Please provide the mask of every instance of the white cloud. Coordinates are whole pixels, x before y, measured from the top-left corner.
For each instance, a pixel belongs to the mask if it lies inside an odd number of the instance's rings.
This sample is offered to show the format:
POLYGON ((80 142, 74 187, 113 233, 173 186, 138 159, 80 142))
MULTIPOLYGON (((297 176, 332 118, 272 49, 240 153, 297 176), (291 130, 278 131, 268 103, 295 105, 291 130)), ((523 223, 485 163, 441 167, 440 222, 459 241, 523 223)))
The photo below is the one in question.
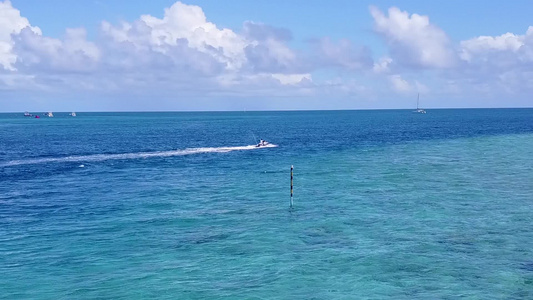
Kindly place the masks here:
POLYGON ((311 74, 288 74, 290 75, 284 74, 272 74, 272 77, 278 80, 281 84, 286 85, 293 85, 301 83, 305 80, 309 81, 310 82, 312 81, 311 76, 311 74))
POLYGON ((489 65, 500 66, 505 68, 524 63, 533 63, 533 26, 530 26, 524 35, 519 35, 511 33, 506 33, 499 36, 480 36, 460 43, 460 58, 470 64, 478 64, 480 63, 489 65))
POLYGON ((376 102, 395 93, 406 94, 414 92, 462 96, 477 99, 475 95, 510 94, 526 98, 533 90, 533 27, 529 27, 525 34, 507 33, 496 36, 480 36, 454 44, 443 30, 431 23, 428 17, 406 12, 394 7, 384 13, 373 7, 369 8, 374 20, 374 29, 387 43, 389 52, 374 61, 370 48, 351 40, 325 37, 305 37, 307 42, 293 41, 291 30, 251 21, 244 22, 241 30, 232 30, 213 23, 207 17, 201 7, 177 2, 165 10, 161 18, 143 14, 137 19, 119 23, 102 22, 95 39, 88 39, 85 28, 67 29, 61 37, 46 36, 7 1, 0 0, 0 91, 32 91, 79 94, 85 92, 118 95, 166 96, 174 99, 178 96, 243 96, 252 98, 278 96, 311 96, 328 98, 374 98, 376 102))
POLYGON ((287 46, 284 42, 272 39, 269 39, 264 41, 252 43, 245 48, 246 58, 250 68, 255 72, 278 72, 291 73, 298 70, 298 62, 296 53, 287 46))
POLYGON ((378 74, 382 73, 386 73, 390 72, 390 67, 389 67, 393 61, 391 58, 387 57, 384 57, 379 60, 379 61, 374 63, 373 70, 374 72, 378 74))
POLYGON ((292 38, 291 32, 287 29, 275 27, 269 25, 247 21, 243 27, 243 34, 249 44, 244 48, 247 62, 246 69, 254 73, 260 73, 267 72, 271 73, 298 74, 308 71, 304 63, 303 54, 297 52, 289 47, 288 43, 292 38))
POLYGON ((17 74, 4 74, 0 73, 0 91, 4 90, 31 89, 35 89, 39 90, 46 89, 42 86, 39 86, 35 81, 35 76, 31 75, 17 74))
POLYGON ((37 27, 32 27, 27 19, 20 16, 20 11, 14 8, 9 0, 0 3, 0 65, 5 69, 10 70, 14 70, 13 64, 16 62, 16 55, 12 52, 13 44, 11 37, 12 34, 18 34, 22 29, 27 27, 37 34, 41 34, 41 30, 37 27))
POLYGON ((370 6, 370 12, 374 19, 374 27, 376 32, 383 36, 389 45, 394 59, 399 63, 416 67, 429 68, 448 68, 455 65, 456 56, 451 45, 451 41, 445 32, 438 27, 430 23, 428 17, 415 14, 410 15, 406 12, 394 7, 389 8, 387 16, 376 7, 370 6))
POLYGON ((17 68, 30 68, 33 70, 56 71, 79 72, 89 71, 95 69, 101 55, 99 48, 93 43, 86 40, 86 33, 85 29, 67 29, 63 40, 56 39, 42 36, 31 30, 27 27, 14 37, 14 50, 17 56, 17 60, 16 64, 17 68))
POLYGON ((515 95, 525 99, 527 94, 533 92, 533 88, 530 78, 533 67, 533 27, 529 27, 525 34, 506 33, 498 36, 480 36, 454 44, 444 31, 430 22, 429 17, 416 14, 411 15, 406 12, 394 7, 389 8, 387 15, 375 7, 371 7, 370 11, 374 19, 374 30, 384 38, 388 46, 390 58, 386 57, 375 63, 373 70, 375 74, 397 74, 388 77, 393 90, 400 93, 416 90, 423 92, 463 95, 470 97, 474 96, 482 101, 485 97, 497 95, 515 95), (431 83, 431 85, 422 84, 419 80, 407 81, 402 78, 408 74, 409 78, 414 78, 418 75, 420 79, 431 83))
POLYGON ((506 51, 506 50, 513 51, 520 49, 520 47, 524 45, 523 40, 523 36, 516 35, 511 33, 507 33, 500 36, 495 37, 489 36, 482 36, 469 40, 461 42, 461 45, 464 51, 465 50, 473 52, 478 52, 487 50, 506 51))
MULTIPOLYGON (((167 90, 171 91, 196 90, 201 94, 208 90, 223 90, 244 88, 260 89, 260 85, 272 89, 302 88, 314 84, 310 73, 316 70, 332 68, 351 70, 371 68, 372 60, 369 50, 364 47, 356 47, 348 40, 333 42, 328 38, 316 39, 311 52, 297 51, 288 46, 293 36, 289 30, 249 21, 244 23, 242 32, 238 33, 226 28, 221 28, 208 20, 201 7, 177 2, 165 10, 162 18, 142 14, 137 20, 115 24, 105 21, 101 22, 99 38, 93 41, 88 40, 85 28, 67 29, 63 38, 44 37, 37 27, 30 27, 27 19, 20 17, 20 12, 12 7, 10 2, 0 3, 3 9, 8 8, 9 16, 0 18, 0 22, 16 23, 8 33, 0 36, 6 42, 0 46, 9 56, 0 56, 14 72, 16 68, 19 75, 26 75, 40 85, 54 87, 58 90, 93 90, 98 87, 115 91, 167 90)), ((4 86, 13 81, 4 76, 4 86)))
POLYGON ((388 77, 392 85, 393 90, 400 93, 406 93, 411 91, 412 90, 412 86, 404 79, 399 75, 392 75, 388 77))
POLYGON ((245 61, 244 48, 247 44, 246 40, 229 29, 219 29, 215 24, 208 22, 202 9, 198 6, 184 4, 177 2, 165 10, 164 17, 160 19, 149 15, 144 15, 137 21, 132 24, 123 23, 118 26, 114 26, 107 22, 103 22, 101 28, 103 32, 117 42, 128 42, 138 49, 149 48, 154 51, 166 54, 174 47, 179 47, 182 41, 186 41, 187 47, 212 56, 219 62, 225 64, 226 68, 232 70, 240 68, 245 61))
MULTIPOLYGON (((245 86, 251 82, 248 78, 255 74, 268 77, 271 81, 267 85, 275 84, 295 87, 300 81, 311 80, 310 75, 299 70, 299 57, 286 43, 291 37, 290 31, 262 24, 249 22, 244 23, 243 35, 226 28, 220 28, 208 21, 200 7, 177 2, 167 9, 161 19, 145 14, 133 22, 123 22, 117 25, 102 21, 100 39, 93 42, 88 40, 84 29, 67 29, 65 36, 60 39, 42 36, 39 32, 33 32, 29 29, 15 30, 13 35, 6 34, 5 39, 9 42, 10 59, 21 72, 36 76, 37 81, 55 85, 62 84, 71 88, 91 88, 95 86, 110 87, 116 90, 125 89, 129 91, 142 88, 175 90, 178 86, 182 92, 184 84, 190 88, 195 86, 200 94, 209 89, 245 86), (85 73, 84 84, 73 84, 71 78, 66 77, 68 72, 85 73), (162 87, 162 82, 167 83, 166 87, 162 87), (102 84, 107 78, 108 84, 102 84)), ((30 23, 24 18, 23 26, 30 23)))
POLYGON ((496 36, 479 36, 459 43, 458 52, 461 59, 461 67, 447 74, 447 79, 455 83, 450 90, 475 93, 482 98, 500 96, 503 101, 513 101, 507 96, 512 94, 513 98, 527 99, 527 95, 533 92, 532 76, 533 62, 533 27, 530 26, 525 34, 506 33, 496 36))

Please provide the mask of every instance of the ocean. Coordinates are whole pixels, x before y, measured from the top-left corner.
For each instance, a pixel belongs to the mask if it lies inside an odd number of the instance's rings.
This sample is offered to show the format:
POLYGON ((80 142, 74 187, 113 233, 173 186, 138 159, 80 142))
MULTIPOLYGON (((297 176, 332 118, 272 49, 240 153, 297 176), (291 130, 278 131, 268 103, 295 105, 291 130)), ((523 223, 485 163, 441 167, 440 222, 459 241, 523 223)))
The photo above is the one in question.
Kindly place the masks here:
POLYGON ((0 114, 0 299, 447 299, 533 299, 533 109, 439 109, 420 114, 405 110, 346 111, 82 113, 73 118, 66 113, 54 113, 55 117, 28 118, 21 113, 0 114), (294 165, 294 207, 290 209, 290 165, 294 165), (272 147, 254 148, 259 138, 273 143, 272 147))

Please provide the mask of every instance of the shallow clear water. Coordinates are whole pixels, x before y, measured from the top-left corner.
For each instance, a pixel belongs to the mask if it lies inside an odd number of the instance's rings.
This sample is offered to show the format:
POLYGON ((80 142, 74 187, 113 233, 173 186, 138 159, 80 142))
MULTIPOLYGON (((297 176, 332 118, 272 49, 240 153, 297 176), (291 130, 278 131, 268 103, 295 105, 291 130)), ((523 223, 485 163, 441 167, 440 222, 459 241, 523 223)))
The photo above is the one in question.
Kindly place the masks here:
POLYGON ((27 119, 20 114, 0 114, 0 275, 0 299, 67 299, 98 298, 129 299, 411 299, 416 298, 533 299, 533 109, 489 109, 485 110, 433 110, 424 115, 403 111, 244 112, 220 113, 80 113, 75 118, 57 112, 54 118, 27 119), (294 210, 289 210, 289 165, 294 165, 294 210), (258 149, 251 146, 261 137, 278 146, 258 149))

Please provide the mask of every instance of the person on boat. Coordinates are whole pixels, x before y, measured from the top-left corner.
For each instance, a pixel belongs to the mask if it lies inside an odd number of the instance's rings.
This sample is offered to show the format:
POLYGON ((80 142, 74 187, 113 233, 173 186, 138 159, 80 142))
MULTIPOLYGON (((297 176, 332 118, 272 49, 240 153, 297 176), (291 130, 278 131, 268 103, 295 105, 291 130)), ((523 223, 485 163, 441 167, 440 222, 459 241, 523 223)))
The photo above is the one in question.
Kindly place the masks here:
POLYGON ((266 146, 267 144, 268 143, 264 140, 260 139, 259 143, 255 146, 257 147, 266 146))

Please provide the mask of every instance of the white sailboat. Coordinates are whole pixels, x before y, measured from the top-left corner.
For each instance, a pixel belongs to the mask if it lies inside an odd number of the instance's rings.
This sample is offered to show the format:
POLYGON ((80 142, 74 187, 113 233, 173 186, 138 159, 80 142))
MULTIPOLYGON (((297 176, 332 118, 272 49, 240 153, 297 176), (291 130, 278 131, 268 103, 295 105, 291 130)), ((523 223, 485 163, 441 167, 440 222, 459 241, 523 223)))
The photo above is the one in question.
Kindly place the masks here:
POLYGON ((426 114, 426 111, 423 109, 419 108, 419 94, 418 92, 417 101, 417 108, 415 112, 419 113, 426 114))

